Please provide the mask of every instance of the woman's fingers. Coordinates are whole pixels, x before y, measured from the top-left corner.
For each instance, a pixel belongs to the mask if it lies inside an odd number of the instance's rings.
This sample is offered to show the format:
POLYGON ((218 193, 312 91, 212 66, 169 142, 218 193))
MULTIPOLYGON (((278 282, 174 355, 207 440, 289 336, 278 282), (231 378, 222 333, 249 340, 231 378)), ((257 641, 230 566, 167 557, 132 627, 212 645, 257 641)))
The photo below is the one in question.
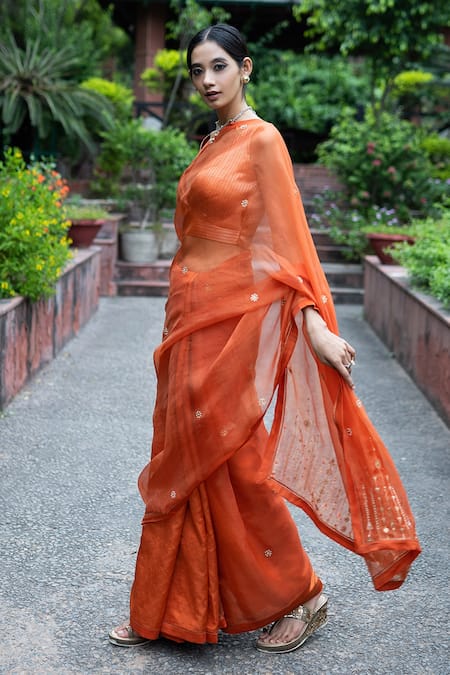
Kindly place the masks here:
POLYGON ((351 375, 352 368, 355 362, 356 354, 356 350, 344 339, 329 330, 326 324, 317 312, 311 307, 307 307, 304 311, 306 326, 311 345, 315 351, 316 355, 322 362, 335 368, 349 385, 353 388, 353 383, 351 375))
POLYGON ((352 373, 352 369, 355 364, 356 351, 351 345, 341 338, 327 330, 327 334, 323 334, 321 339, 317 340, 314 346, 317 355, 320 360, 336 369, 347 383, 349 386, 353 387, 352 373))

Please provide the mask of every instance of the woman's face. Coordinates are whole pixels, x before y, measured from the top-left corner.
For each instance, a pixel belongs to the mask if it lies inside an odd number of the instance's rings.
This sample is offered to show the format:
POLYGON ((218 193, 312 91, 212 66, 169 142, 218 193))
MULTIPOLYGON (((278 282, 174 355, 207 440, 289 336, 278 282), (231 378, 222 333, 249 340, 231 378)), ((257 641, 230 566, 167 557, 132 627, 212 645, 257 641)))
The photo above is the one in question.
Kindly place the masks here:
POLYGON ((216 42, 208 40, 196 46, 192 52, 191 63, 191 76, 193 84, 209 107, 215 110, 224 110, 228 116, 232 116, 240 111, 243 98, 243 77, 251 74, 252 66, 251 58, 245 58, 241 66, 221 47, 216 42))

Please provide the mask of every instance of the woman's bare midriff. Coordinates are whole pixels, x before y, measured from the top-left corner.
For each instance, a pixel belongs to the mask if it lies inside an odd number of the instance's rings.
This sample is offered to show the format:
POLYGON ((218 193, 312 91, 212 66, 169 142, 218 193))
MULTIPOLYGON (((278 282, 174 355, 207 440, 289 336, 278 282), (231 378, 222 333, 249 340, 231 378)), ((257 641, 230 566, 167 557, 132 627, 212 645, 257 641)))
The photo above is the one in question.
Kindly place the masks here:
POLYGON ((183 238, 183 242, 178 253, 177 258, 178 264, 188 267, 192 272, 199 272, 210 271, 230 258, 243 252, 242 248, 236 245, 223 243, 188 235, 183 238))

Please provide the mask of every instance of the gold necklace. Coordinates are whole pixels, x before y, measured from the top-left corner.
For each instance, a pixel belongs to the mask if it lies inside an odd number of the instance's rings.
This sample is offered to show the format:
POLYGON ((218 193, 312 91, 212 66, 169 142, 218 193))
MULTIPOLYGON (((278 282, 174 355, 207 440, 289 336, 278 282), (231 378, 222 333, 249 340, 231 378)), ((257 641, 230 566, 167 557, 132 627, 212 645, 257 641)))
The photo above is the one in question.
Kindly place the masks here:
POLYGON ((248 106, 243 109, 236 115, 222 124, 218 119, 215 123, 216 129, 211 132, 201 141, 200 150, 205 143, 214 143, 215 139, 222 129, 238 120, 245 113, 249 111, 253 111, 252 106, 248 106))

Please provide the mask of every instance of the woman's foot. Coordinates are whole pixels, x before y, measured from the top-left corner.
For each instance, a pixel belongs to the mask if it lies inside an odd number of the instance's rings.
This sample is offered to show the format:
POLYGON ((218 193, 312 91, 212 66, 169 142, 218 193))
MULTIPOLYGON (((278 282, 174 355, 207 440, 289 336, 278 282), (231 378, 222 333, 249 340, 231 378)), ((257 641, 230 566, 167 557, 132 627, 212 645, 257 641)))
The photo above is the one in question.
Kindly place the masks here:
POLYGON ((140 646, 149 642, 150 640, 141 636, 134 632, 131 626, 125 623, 120 626, 113 628, 109 634, 109 639, 111 643, 118 646, 129 647, 140 646))
POLYGON ((327 621, 327 604, 328 600, 325 595, 319 594, 304 604, 295 609, 290 613, 275 622, 270 628, 264 629, 256 643, 256 648, 261 651, 276 653, 288 652, 293 651, 301 646, 308 638, 314 632, 327 621))

